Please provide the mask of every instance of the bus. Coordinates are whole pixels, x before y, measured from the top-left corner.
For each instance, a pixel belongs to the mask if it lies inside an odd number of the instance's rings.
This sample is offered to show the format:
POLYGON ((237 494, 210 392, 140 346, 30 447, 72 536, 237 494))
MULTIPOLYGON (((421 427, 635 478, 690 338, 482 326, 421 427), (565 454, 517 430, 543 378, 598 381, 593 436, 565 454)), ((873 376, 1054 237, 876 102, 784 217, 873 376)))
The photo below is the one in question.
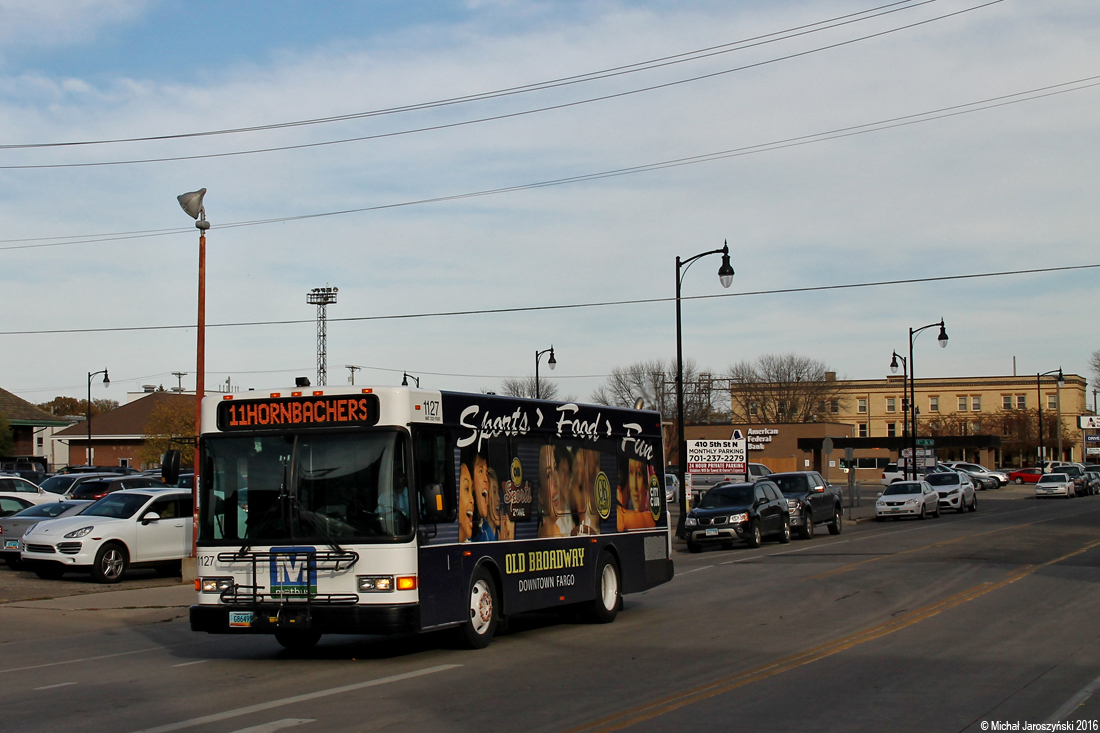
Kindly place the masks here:
POLYGON ((469 648, 486 647, 504 617, 525 612, 558 608, 582 609, 594 622, 612 622, 621 607, 621 595, 647 590, 673 578, 670 525, 665 501, 661 421, 658 412, 563 402, 405 388, 324 387, 207 396, 202 400, 196 586, 199 601, 189 609, 192 630, 218 634, 271 634, 287 649, 309 649, 325 634, 380 634, 434 631, 451 627, 469 648))

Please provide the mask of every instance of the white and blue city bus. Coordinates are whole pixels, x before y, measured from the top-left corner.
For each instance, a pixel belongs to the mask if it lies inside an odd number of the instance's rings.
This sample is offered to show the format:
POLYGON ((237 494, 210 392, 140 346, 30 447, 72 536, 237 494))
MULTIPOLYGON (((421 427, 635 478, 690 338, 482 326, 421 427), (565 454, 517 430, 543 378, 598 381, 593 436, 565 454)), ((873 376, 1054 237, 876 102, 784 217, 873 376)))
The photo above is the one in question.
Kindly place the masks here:
POLYGON ((659 413, 602 406, 404 388, 302 387, 287 391, 211 396, 203 399, 197 564, 198 603, 190 608, 191 629, 213 633, 273 634, 285 647, 307 648, 325 634, 378 634, 426 631, 454 627, 469 646, 487 646, 503 616, 542 609, 581 607, 596 621, 612 622, 621 606, 621 595, 645 590, 672 579, 671 540, 665 503, 662 436, 659 413))

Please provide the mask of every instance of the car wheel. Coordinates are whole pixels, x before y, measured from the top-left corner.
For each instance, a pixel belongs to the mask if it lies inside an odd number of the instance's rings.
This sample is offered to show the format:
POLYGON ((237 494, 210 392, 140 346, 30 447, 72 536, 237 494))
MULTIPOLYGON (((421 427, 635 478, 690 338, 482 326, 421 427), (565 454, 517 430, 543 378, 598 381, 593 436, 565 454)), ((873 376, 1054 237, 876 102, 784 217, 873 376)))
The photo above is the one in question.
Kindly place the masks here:
POLYGON ((970 512, 976 512, 977 506, 977 499, 976 495, 975 495, 969 507, 968 508, 970 512))
POLYGON ((618 566, 610 553, 605 551, 601 555, 596 567, 596 584, 595 591, 596 595, 589 608, 589 615, 595 623, 610 623, 614 620, 621 606, 621 586, 618 566))
POLYGON ((91 571, 92 579, 99 583, 117 583, 122 577, 126 570, 128 563, 124 549, 116 543, 107 543, 102 546, 97 553, 91 571))
POLYGON ((760 526, 758 520, 753 520, 750 526, 749 535, 746 541, 749 547, 756 548, 761 546, 762 542, 762 536, 760 526))
POLYGON ((13 570, 19 570, 22 566, 21 560, 20 556, 16 555, 9 555, 4 559, 8 567, 13 570))
POLYGON ((1018 477, 1014 479, 1014 483, 1018 485, 1020 485, 1024 483, 1023 479, 1019 477, 1018 477))
MULTIPOLYGON (((961 514, 966 511, 965 493, 960 498, 959 505, 956 512, 961 514)), ((976 501, 976 491, 974 495, 976 501)))
POLYGON ((811 539, 814 535, 814 529, 815 529, 812 515, 806 514, 804 518, 804 522, 799 534, 802 539, 811 539))
POLYGON ((279 630, 274 633, 275 638, 277 642, 289 651, 296 652, 304 652, 314 647, 318 642, 321 636, 321 632, 308 630, 279 630))
POLYGON ((695 554, 699 553, 703 550, 701 544, 692 542, 688 542, 687 547, 689 552, 695 554))
POLYGON ((791 529, 790 524, 788 519, 784 524, 781 532, 779 536, 779 542, 783 544, 787 544, 791 542, 791 529))
POLYGON ((65 566, 55 563, 38 564, 34 569, 35 574, 41 579, 52 580, 60 579, 66 571, 65 566))
POLYGON ((829 533, 832 535, 839 535, 842 531, 842 510, 838 508, 836 511, 833 522, 828 525, 829 533))
POLYGON ((918 517, 919 520, 925 520, 927 517, 926 505, 922 504, 921 511, 918 517))
POLYGON ((491 641, 496 629, 498 618, 495 586, 490 573, 482 566, 474 573, 469 591, 468 616, 460 630, 462 640, 467 647, 474 649, 485 648, 491 641))
POLYGON ((937 501, 935 510, 933 514, 932 513, 933 518, 939 518, 941 515, 941 510, 937 501))

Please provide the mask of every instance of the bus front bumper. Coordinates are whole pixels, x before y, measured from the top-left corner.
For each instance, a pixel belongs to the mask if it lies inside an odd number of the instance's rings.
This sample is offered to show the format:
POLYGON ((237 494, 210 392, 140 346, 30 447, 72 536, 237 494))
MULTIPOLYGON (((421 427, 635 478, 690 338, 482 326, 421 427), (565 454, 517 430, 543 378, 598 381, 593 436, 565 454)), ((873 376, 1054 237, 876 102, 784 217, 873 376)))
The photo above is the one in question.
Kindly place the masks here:
POLYGON ((294 603, 290 604, 229 605, 191 605, 190 610, 190 624, 192 631, 206 632, 216 634, 245 633, 259 633, 268 634, 289 629, 308 629, 325 634, 386 634, 416 632, 420 630, 419 604, 373 605, 333 605, 294 603))

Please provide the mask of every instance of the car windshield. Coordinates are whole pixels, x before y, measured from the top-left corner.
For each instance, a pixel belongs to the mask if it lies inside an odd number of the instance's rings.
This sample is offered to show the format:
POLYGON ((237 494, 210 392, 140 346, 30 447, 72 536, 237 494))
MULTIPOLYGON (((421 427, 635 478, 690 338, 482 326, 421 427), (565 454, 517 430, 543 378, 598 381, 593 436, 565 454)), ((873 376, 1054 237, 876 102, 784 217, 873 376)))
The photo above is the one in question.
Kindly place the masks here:
POLYGON ((1059 468, 1059 472, 1064 473, 1072 477, 1080 477, 1084 474, 1081 468, 1077 466, 1063 466, 1059 468))
POLYGON ((961 483, 961 478, 959 474, 955 473, 938 473, 925 476, 925 481, 932 486, 938 486, 957 485, 961 483))
POLYGON ((700 501, 699 508, 706 509, 740 506, 745 506, 752 503, 754 490, 752 486, 742 486, 738 487, 721 487, 713 489, 707 492, 700 501))
POLYGON ((72 484, 76 480, 76 476, 72 475, 57 475, 47 479, 41 484, 41 488, 45 491, 58 494, 63 494, 72 484))
POLYGON ((111 484, 108 480, 98 480, 96 481, 84 481, 77 485, 72 494, 75 498, 77 496, 90 497, 97 493, 100 493, 108 490, 111 484))
POLYGON ((908 483, 899 482, 891 485, 884 490, 883 495, 916 494, 922 493, 921 485, 918 483, 906 482, 908 483))
POLYGON ((121 519, 127 519, 134 515, 151 498, 146 494, 119 492, 114 492, 91 505, 83 512, 81 516, 100 516, 121 519))
POLYGON ((91 506, 85 502, 74 502, 66 501, 43 504, 30 507, 18 513, 16 516, 23 517, 57 517, 69 509, 81 506, 91 506))
POLYGON ((809 484, 808 477, 804 475, 792 475, 786 476, 782 475, 776 476, 774 474, 768 477, 776 483, 784 494, 803 493, 809 491, 809 484))
POLYGON ((311 541, 333 543, 391 541, 410 535, 412 528, 404 438, 395 431, 362 433, 288 434, 253 437, 211 437, 204 444, 209 468, 201 473, 200 539, 216 544, 243 544, 311 541))
POLYGON ((1067 475, 1063 473, 1052 473, 1050 474, 1046 474, 1039 479, 1039 483, 1065 483, 1068 479, 1067 475))

